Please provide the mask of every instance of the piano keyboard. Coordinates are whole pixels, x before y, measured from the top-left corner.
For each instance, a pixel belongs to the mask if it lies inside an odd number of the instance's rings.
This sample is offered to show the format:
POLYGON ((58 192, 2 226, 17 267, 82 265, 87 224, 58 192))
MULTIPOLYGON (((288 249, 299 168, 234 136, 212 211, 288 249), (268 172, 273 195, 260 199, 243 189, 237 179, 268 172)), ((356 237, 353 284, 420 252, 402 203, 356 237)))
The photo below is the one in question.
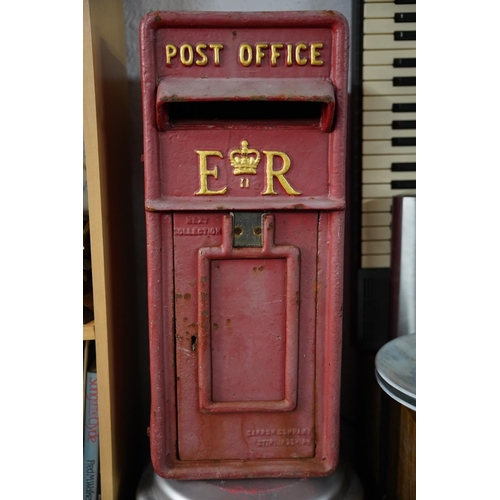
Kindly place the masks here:
POLYGON ((362 121, 361 238, 361 269, 389 268, 391 261, 391 209, 393 195, 416 195, 416 0, 365 0, 363 19, 362 121))

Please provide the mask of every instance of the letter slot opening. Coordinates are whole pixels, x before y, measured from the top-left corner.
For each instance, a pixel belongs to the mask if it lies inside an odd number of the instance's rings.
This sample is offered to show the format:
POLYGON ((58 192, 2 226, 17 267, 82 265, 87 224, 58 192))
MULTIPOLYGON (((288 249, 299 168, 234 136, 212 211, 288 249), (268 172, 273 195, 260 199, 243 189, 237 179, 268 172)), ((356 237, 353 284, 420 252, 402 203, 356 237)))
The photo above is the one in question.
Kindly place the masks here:
POLYGON ((218 126, 254 124, 258 123, 280 127, 316 127, 325 132, 332 130, 335 104, 335 95, 332 83, 326 80, 305 78, 293 79, 252 78, 206 79, 165 78, 159 82, 156 100, 156 114, 158 130, 162 131, 178 126, 208 126, 212 128, 218 126))
POLYGON ((168 122, 173 125, 180 124, 207 124, 212 125, 222 121, 234 124, 252 122, 262 122, 272 124, 285 125, 289 123, 293 125, 314 125, 319 126, 322 113, 322 103, 317 102, 283 101, 255 101, 216 101, 194 102, 172 102, 167 105, 168 122))

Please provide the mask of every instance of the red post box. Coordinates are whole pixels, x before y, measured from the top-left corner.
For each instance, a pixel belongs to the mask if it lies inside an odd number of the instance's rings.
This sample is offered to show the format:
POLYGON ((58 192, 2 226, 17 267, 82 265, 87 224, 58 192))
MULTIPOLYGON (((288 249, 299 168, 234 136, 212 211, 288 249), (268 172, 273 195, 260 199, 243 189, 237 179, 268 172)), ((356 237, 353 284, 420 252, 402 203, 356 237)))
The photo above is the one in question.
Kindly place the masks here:
POLYGON ((164 478, 189 479, 325 476, 335 470, 338 462, 345 175, 348 31, 345 18, 336 12, 242 13, 193 13, 157 12, 146 15, 140 28, 143 111, 152 410, 150 434, 152 461, 156 473, 164 478))

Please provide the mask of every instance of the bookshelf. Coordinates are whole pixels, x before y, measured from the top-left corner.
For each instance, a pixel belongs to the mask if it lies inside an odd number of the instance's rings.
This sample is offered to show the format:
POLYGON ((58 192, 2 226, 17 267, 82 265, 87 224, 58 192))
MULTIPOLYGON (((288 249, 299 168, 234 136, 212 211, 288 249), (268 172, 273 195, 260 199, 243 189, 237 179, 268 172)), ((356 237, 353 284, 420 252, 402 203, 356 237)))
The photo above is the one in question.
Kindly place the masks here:
POLYGON ((95 322, 93 319, 92 321, 88 323, 83 325, 83 340, 86 341, 91 340, 95 340, 95 322))
POLYGON ((122 0, 84 0, 83 11, 83 103, 84 137, 88 190, 94 321, 83 327, 83 340, 95 340, 98 380, 100 463, 100 488, 102 500, 123 500, 135 498, 137 469, 135 448, 137 441, 137 396, 133 388, 138 364, 134 358, 136 338, 134 326, 134 279, 129 267, 133 264, 133 244, 129 224, 131 208, 126 146, 128 142, 128 106, 125 44, 122 0))

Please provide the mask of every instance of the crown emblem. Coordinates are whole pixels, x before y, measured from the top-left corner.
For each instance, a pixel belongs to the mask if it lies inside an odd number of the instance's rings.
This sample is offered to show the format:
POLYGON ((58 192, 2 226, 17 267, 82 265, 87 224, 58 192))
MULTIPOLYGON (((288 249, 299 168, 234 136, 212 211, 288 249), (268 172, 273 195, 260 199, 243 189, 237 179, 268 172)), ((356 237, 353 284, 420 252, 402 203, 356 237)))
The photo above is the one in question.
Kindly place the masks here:
POLYGON ((241 143, 241 149, 235 149, 230 152, 230 162, 234 170, 234 175, 255 175, 260 159, 260 154, 257 150, 248 148, 248 142, 244 139, 241 143))

